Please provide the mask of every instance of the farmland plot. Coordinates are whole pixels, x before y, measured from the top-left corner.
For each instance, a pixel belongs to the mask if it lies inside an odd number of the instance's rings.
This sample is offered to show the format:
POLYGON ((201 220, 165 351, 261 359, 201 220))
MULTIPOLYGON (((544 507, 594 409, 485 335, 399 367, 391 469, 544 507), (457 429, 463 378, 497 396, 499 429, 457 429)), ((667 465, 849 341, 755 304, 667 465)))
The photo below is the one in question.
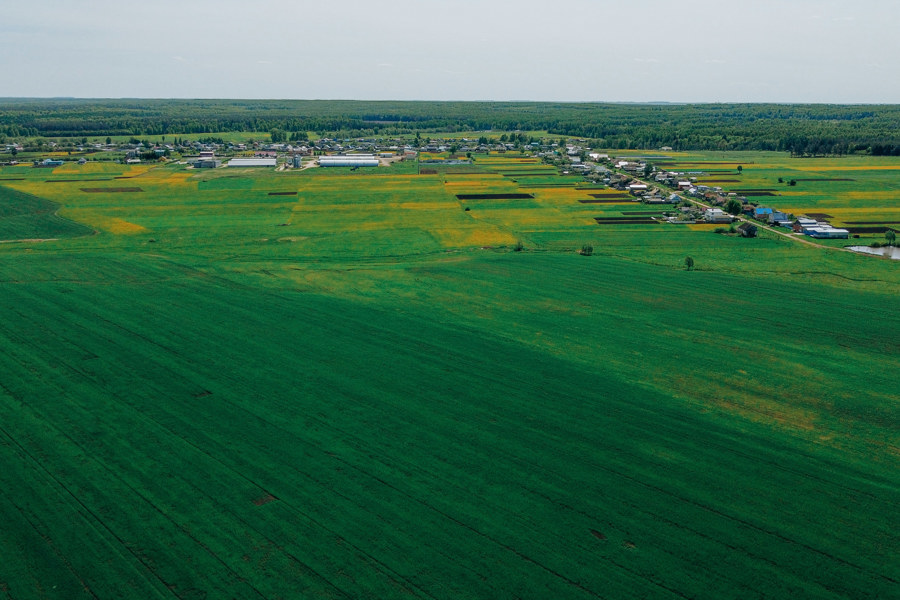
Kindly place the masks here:
POLYGON ((0 249, 0 492, 0 547, 22 549, 0 562, 0 588, 11 598, 375 597, 380 598, 680 598, 888 598, 898 586, 900 493, 896 391, 900 326, 897 271, 888 262, 764 237, 751 241, 660 225, 597 226, 594 218, 646 218, 636 205, 585 205, 598 190, 520 187, 501 175, 334 174, 194 178, 171 167, 141 173, 128 183, 143 193, 83 193, 79 188, 123 185, 19 180, 7 185, 64 204, 62 213, 102 232, 97 236, 0 249), (570 251, 593 241, 593 258, 570 251), (682 268, 687 252, 696 258, 697 271, 682 268), (506 251, 524 238, 524 252, 506 251), (458 193, 489 197, 460 201, 458 193), (518 192, 533 198, 494 198, 518 192))

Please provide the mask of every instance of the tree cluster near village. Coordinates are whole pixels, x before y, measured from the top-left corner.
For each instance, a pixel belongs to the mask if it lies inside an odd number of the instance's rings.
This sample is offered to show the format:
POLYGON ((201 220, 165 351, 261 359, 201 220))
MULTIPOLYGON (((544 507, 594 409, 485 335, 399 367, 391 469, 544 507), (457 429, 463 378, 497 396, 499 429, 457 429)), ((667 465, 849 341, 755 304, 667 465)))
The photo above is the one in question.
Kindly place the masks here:
POLYGON ((741 104, 632 104, 506 102, 408 102, 272 100, 174 100, 0 99, 0 135, 10 138, 188 134, 222 132, 270 132, 283 141, 300 141, 309 131, 327 136, 350 137, 460 131, 545 131, 552 135, 573 136, 592 140, 594 146, 616 149, 636 149, 669 146, 676 150, 782 150, 798 156, 841 155, 857 153, 877 155, 900 155, 900 106, 741 104))

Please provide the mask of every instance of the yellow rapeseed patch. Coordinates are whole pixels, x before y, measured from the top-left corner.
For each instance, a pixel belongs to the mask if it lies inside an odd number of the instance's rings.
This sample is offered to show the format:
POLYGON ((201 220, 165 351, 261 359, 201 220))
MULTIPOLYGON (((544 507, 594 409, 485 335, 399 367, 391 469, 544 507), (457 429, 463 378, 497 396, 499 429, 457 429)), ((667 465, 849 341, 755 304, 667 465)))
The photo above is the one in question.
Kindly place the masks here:
POLYGON ((117 218, 111 218, 100 223, 100 227, 112 233, 120 235, 124 235, 141 233, 149 231, 147 229, 139 225, 117 218))

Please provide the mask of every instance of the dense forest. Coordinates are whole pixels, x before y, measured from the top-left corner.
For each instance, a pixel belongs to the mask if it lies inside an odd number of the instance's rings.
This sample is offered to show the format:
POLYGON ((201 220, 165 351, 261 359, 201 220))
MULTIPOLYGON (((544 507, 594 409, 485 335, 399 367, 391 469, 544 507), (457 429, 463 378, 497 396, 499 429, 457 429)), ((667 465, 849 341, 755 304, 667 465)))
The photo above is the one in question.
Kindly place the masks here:
POLYGON ((667 146, 682 150, 779 150, 804 155, 866 153, 881 155, 900 155, 900 105, 679 104, 538 103, 534 102, 413 102, 294 100, 22 99, 0 99, 0 140, 33 137, 134 136, 245 131, 301 133, 310 132, 331 137, 383 136, 446 131, 547 131, 553 135, 591 139, 598 148, 645 149, 667 146))

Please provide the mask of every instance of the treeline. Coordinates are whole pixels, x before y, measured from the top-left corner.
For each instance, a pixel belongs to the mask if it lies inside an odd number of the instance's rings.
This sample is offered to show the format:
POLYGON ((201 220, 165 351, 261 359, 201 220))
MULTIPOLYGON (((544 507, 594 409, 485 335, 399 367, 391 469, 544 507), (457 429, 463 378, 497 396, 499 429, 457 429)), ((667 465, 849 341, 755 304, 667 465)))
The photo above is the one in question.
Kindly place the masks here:
POLYGON ((452 131, 548 131, 551 135, 590 139, 597 146, 624 149, 648 149, 669 146, 681 150, 778 150, 804 155, 859 153, 900 154, 900 105, 662 104, 423 102, 241 100, 174 100, 0 99, 0 135, 8 138, 41 137, 53 138, 122 135, 145 136, 229 132, 275 132, 283 140, 303 140, 307 131, 330 137, 364 137, 452 131))

